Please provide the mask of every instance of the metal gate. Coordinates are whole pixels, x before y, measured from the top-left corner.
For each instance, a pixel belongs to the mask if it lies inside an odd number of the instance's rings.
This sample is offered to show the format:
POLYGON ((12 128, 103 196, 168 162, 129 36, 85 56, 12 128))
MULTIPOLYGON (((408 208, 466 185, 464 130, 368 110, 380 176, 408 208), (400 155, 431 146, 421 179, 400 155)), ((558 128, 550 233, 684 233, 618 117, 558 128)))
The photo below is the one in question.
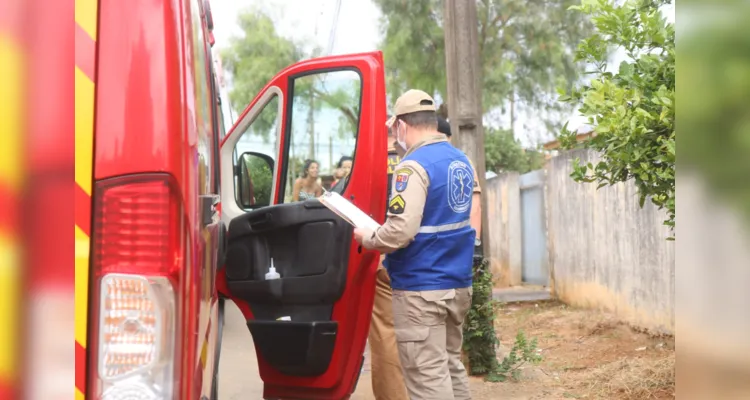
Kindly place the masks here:
POLYGON ((521 213, 522 251, 522 282, 529 284, 549 286, 549 271, 546 235, 544 188, 545 173, 544 169, 530 172, 519 177, 521 213))

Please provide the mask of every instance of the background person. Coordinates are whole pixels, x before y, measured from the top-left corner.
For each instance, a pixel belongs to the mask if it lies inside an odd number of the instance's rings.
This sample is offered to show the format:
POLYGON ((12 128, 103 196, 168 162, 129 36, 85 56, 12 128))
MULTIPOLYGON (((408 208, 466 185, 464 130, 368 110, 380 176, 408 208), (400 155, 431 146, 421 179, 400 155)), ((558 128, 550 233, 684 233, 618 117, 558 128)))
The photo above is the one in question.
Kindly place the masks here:
POLYGON ((353 158, 348 156, 342 156, 338 162, 336 170, 334 172, 334 177, 335 179, 331 186, 335 186, 340 180, 346 177, 350 174, 352 168, 353 158))
MULTIPOLYGON (((384 255, 381 255, 380 263, 376 272, 376 282, 372 316, 368 340, 370 348, 371 366, 371 378, 373 394, 377 400, 409 400, 400 363, 393 319, 391 282, 388 273, 383 265, 384 255)), ((392 130, 388 129, 388 191, 387 202, 391 197, 393 173, 396 169, 405 150, 398 145, 392 135, 392 130)))
POLYGON ((296 202, 319 197, 324 192, 318 179, 319 171, 319 164, 317 161, 308 159, 304 163, 302 177, 296 179, 293 188, 292 200, 296 202))

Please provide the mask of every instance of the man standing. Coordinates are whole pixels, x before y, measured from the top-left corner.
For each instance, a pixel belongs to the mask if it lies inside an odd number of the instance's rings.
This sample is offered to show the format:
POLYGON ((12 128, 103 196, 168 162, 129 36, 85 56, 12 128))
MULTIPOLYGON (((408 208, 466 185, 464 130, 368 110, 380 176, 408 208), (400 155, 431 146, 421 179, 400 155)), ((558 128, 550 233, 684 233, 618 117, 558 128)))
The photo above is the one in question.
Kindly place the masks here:
POLYGON ((409 90, 398 99, 394 108, 394 116, 388 122, 400 146, 407 150, 401 163, 394 173, 392 192, 388 207, 388 217, 384 225, 374 232, 363 229, 354 230, 355 239, 365 247, 387 253, 384 264, 390 277, 393 291, 393 316, 400 361, 410 400, 470 399, 467 374, 461 361, 462 325, 471 304, 472 262, 476 233, 470 225, 470 213, 474 188, 474 172, 466 156, 448 143, 445 136, 437 132, 437 118, 433 99, 423 91, 409 90))
MULTIPOLYGON (((381 254, 380 264, 376 273, 376 283, 372 317, 368 339, 370 348, 372 389, 376 400, 409 400, 401 367, 394 327, 392 307, 392 295, 391 282, 387 272, 383 265, 384 258, 381 254)), ((405 152, 396 142, 392 136, 392 132, 389 128, 388 145, 388 180, 389 184, 388 199, 391 197, 393 174, 405 152)))

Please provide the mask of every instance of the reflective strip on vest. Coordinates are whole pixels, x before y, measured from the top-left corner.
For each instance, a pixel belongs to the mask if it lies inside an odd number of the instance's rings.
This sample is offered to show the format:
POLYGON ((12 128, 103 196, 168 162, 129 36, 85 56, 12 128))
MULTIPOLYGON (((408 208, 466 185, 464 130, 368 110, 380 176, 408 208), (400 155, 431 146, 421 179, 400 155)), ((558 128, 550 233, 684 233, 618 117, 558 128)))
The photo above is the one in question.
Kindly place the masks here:
POLYGON ((450 231, 459 229, 470 225, 470 221, 469 219, 456 223, 447 224, 435 226, 424 226, 420 227, 418 233, 434 233, 450 231))

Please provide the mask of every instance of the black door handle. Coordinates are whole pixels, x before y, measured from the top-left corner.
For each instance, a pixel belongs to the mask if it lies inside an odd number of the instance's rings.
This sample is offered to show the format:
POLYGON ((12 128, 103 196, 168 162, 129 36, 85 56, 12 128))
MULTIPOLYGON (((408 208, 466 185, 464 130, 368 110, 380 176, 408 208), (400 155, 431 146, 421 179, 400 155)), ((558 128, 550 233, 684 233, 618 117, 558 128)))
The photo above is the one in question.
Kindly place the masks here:
POLYGON ((264 212, 261 216, 254 218, 249 221, 250 227, 253 229, 258 229, 267 224, 271 222, 272 218, 272 215, 268 212, 264 212))

